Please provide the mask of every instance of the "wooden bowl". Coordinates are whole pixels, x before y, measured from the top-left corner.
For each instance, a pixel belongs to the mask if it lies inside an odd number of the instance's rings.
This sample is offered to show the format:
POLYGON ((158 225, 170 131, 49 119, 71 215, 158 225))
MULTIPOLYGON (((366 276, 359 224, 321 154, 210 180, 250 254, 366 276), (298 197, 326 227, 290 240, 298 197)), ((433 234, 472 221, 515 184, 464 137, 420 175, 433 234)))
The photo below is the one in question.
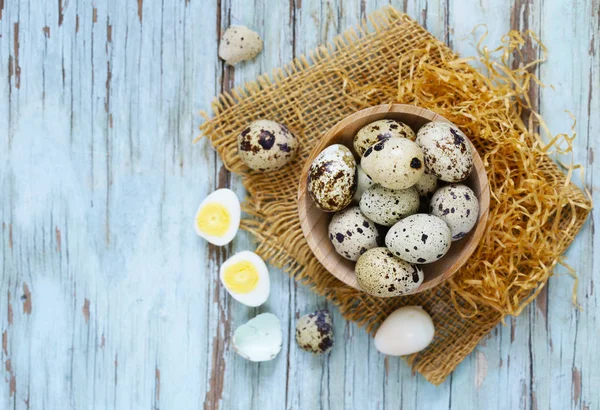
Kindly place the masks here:
MULTIPOLYGON (((301 174, 298 193, 298 208, 301 227, 309 246, 316 257, 329 272, 346 284, 360 290, 354 271, 355 262, 350 261, 337 254, 328 236, 328 226, 333 214, 321 210, 313 202, 307 190, 307 182, 310 165, 321 151, 332 144, 342 144, 348 147, 354 152, 352 142, 355 135, 362 127, 377 120, 386 119, 398 120, 410 126, 416 131, 425 124, 432 121, 449 122, 447 119, 431 111, 414 106, 398 104, 376 106, 359 111, 345 118, 325 133, 308 158, 301 174)), ((490 197, 488 179, 481 159, 472 144, 474 168, 467 180, 463 182, 471 188, 479 199, 480 212, 477 224, 465 238, 454 242, 446 255, 434 263, 421 265, 425 276, 423 283, 413 293, 418 293, 436 286, 450 277, 465 263, 475 249, 483 234, 488 216, 490 197)))

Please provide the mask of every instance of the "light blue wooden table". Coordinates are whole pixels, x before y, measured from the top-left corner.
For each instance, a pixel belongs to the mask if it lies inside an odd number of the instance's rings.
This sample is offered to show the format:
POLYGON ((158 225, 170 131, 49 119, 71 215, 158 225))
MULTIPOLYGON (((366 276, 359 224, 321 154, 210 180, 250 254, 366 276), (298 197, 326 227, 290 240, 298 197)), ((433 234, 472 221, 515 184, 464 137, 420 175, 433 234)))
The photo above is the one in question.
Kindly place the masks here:
MULTIPOLYGON (((229 175, 205 140, 192 147, 200 120, 198 110, 208 109, 212 96, 279 66, 329 40, 387 2, 298 0, 282 1, 203 0, 151 1, 66 0, 38 1, 0 0, 0 201, 2 265, 0 272, 0 409, 191 409, 195 408, 252 409, 600 409, 600 306, 593 276, 600 271, 600 239, 594 230, 595 211, 567 255, 567 260, 579 273, 578 297, 582 310, 575 309, 570 300, 574 280, 560 268, 535 303, 504 326, 498 326, 439 388, 429 384, 398 359, 383 359, 363 330, 343 320, 332 306, 277 270, 272 270, 272 297, 261 309, 249 309, 231 300, 218 284, 217 267, 230 253, 252 247, 246 234, 239 235, 230 250, 212 251, 194 233, 191 221, 200 200, 217 187, 230 186, 243 196, 240 180, 229 175), (263 310, 273 312, 283 319, 284 347, 277 360, 259 365, 244 361, 231 350, 232 329, 263 310), (334 313, 337 345, 329 357, 314 357, 299 350, 293 341, 293 317, 318 308, 330 308, 334 313), (265 49, 255 61, 228 70, 217 57, 218 34, 232 22, 256 28, 265 40, 265 49)), ((600 174, 594 155, 600 148, 600 6, 598 1, 457 0, 392 2, 464 56, 474 54, 470 32, 477 23, 488 23, 490 45, 510 29, 533 29, 548 47, 549 61, 538 70, 541 80, 556 87, 535 92, 534 100, 554 132, 569 132, 572 119, 562 110, 569 109, 577 119, 574 161, 586 165, 585 182, 599 201, 595 184, 600 174)))

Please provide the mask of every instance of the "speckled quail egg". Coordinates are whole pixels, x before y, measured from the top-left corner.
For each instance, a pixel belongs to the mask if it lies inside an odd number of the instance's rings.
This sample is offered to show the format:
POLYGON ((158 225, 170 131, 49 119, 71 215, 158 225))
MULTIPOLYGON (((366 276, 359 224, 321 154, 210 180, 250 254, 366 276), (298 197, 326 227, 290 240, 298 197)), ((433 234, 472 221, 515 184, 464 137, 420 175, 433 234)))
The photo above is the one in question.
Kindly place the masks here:
POLYGON ((438 260, 443 257, 450 248, 452 240, 450 229, 443 220, 436 216, 425 214, 414 214, 403 219, 390 228, 385 238, 385 244, 392 253, 398 257, 408 262, 421 264, 430 263, 438 260))
POLYGON ((374 296, 383 297, 390 297, 404 295, 418 288, 423 281, 424 275, 420 267, 411 264, 394 256, 391 251, 383 247, 379 247, 368 250, 358 260, 355 267, 356 278, 361 289, 374 296))
POLYGON ((337 253, 349 260, 356 261, 361 254, 372 248, 377 247, 380 240, 379 233, 375 224, 364 216, 357 205, 340 211, 335 214, 329 224, 328 230, 330 239, 337 253))
POLYGON ((401 122, 389 119, 383 119, 371 123, 365 126, 358 131, 353 140, 353 145, 355 150, 361 157, 367 149, 374 144, 385 139, 393 137, 398 137, 407 138, 413 141, 417 138, 413 130, 407 125, 401 122))
POLYGON ((285 125, 269 120, 258 120, 253 122, 238 135, 238 153, 243 162, 249 167, 254 170, 267 171, 277 170, 287 164, 294 156, 297 150, 299 144, 296 138, 285 125))
POLYGON ((429 173, 425 172, 417 182, 414 186, 416 189, 419 196, 422 200, 430 200, 434 193, 438 188, 439 183, 437 177, 429 173))
POLYGON ((469 187, 461 184, 453 184, 441 188, 435 192, 431 200, 430 209, 431 213, 442 219, 450 228, 453 241, 460 240, 470 232, 477 222, 479 214, 479 205, 477 197, 469 187))
POLYGON ((406 138, 389 138, 381 141, 368 148, 364 153, 361 160, 361 165, 365 173, 376 183, 391 189, 404 189, 413 186, 421 177, 424 172, 424 160, 423 153, 416 143, 406 138))
POLYGON ((350 150, 342 144, 334 144, 323 150, 315 159, 312 163, 309 171, 308 180, 308 190, 316 205, 323 210, 329 212, 336 212, 346 207, 352 200, 357 188, 357 168, 355 159, 350 150))
POLYGON ((235 65, 242 61, 254 59, 262 50, 263 46, 263 41, 257 33, 244 26, 232 26, 227 29, 223 35, 219 45, 218 55, 222 59, 229 65, 235 65))
POLYGON ((334 344, 334 337, 332 320, 329 311, 325 310, 320 310, 306 315, 299 318, 296 324, 296 341, 299 347, 309 352, 316 354, 324 354, 329 352, 332 348, 334 344))
POLYGON ((357 165, 357 189, 353 199, 355 202, 359 202, 362 195, 367 189, 374 185, 374 183, 366 174, 362 169, 361 165, 357 165))
POLYGON ((419 197, 415 188, 411 187, 406 189, 392 190, 379 185, 374 185, 363 194, 359 203, 360 209, 365 216, 371 220, 381 225, 387 226, 391 226, 406 216, 416 213, 419 207, 419 197))
POLYGON ((452 124, 441 122, 430 122, 419 129, 416 142, 422 149, 425 159, 425 165, 428 172, 434 175, 443 181, 450 182, 460 182, 467 178, 471 171, 473 166, 473 157, 470 143, 468 139, 462 131, 452 124))

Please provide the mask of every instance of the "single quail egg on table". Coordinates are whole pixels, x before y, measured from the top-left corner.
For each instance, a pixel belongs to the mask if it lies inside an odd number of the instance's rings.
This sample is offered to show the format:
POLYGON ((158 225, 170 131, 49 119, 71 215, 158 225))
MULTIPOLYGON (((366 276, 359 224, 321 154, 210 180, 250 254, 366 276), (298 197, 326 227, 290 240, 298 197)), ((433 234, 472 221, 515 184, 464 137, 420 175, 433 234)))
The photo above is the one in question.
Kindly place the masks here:
POLYGON ((380 239, 379 233, 374 223, 363 215, 358 206, 353 206, 338 212, 333 216, 328 228, 329 233, 329 237, 337 253, 349 260, 355 261, 367 250, 378 246, 380 239))
POLYGON ((422 264, 435 262, 444 256, 450 248, 452 240, 450 229, 443 220, 435 216, 426 214, 414 214, 403 219, 390 228, 385 238, 385 244, 392 253, 398 257, 408 262, 422 264))
POLYGON ((362 290, 374 296, 383 297, 390 297, 404 295, 418 288, 423 281, 424 275, 420 267, 416 266, 394 256, 391 251, 383 247, 379 247, 368 250, 358 260, 355 267, 355 272, 358 284, 362 290))
POLYGON ((430 206, 431 213, 436 216, 442 219, 450 228, 453 242, 459 240, 466 236, 473 228, 477 222, 479 214, 479 205, 478 200, 473 191, 465 185, 459 184, 453 184, 441 188, 433 195, 430 206))
POLYGON ((435 332, 435 328, 432 320, 428 313, 419 306, 405 306, 391 313, 383 322, 378 329, 374 339, 374 343, 377 350, 383 354, 395 356, 401 356, 416 353, 426 348, 432 342, 435 332))
POLYGON ((254 59, 262 50, 263 46, 263 41, 257 33, 244 26, 232 26, 227 29, 223 35, 219 45, 218 55, 222 59, 229 65, 233 66, 242 61, 254 59))
POLYGON ((269 361, 275 358, 281 350, 282 346, 282 333, 280 320, 274 315, 270 313, 262 313, 250 320, 245 324, 238 327, 235 331, 233 337, 233 345, 234 349, 239 355, 248 360, 255 362, 269 361))
POLYGON ((361 159, 361 165, 365 173, 376 183, 390 189, 403 189, 408 188, 416 184, 423 174, 425 170, 423 152, 415 142, 405 138, 388 138, 377 143, 368 148, 364 153, 361 159))
POLYGON ((285 125, 269 120, 258 120, 253 122, 240 133, 237 141, 238 153, 243 162, 249 167, 254 170, 263 171, 271 171, 279 169, 288 163, 295 155, 299 144, 296 138, 285 125))
POLYGON ((471 147, 469 140, 462 131, 452 124, 441 122, 430 122, 419 129, 416 142, 422 149, 425 159, 425 164, 427 172, 446 182, 458 182, 462 181, 468 177, 473 167, 473 159, 471 147))
POLYGON ((321 310, 305 315, 299 318, 296 325, 296 341, 299 347, 309 352, 316 354, 324 354, 329 352, 332 348, 334 344, 333 324, 329 311, 325 310, 321 310))
POLYGON ((252 307, 260 306, 267 300, 270 292, 270 279, 268 269, 262 258, 255 253, 250 251, 243 251, 234 255, 228 259, 221 265, 220 272, 220 280, 228 292, 234 299, 243 304, 252 307))
POLYGON ((362 156, 367 149, 374 144, 385 139, 394 137, 407 138, 413 141, 417 138, 413 130, 407 125, 401 122, 390 119, 383 119, 371 123, 365 126, 358 131, 353 140, 353 146, 358 155, 362 156))
POLYGON ((231 242, 237 233, 240 223, 241 211, 239 199, 235 193, 229 189, 218 189, 206 197, 202 202, 196 212, 194 222, 194 227, 197 235, 205 239, 213 245, 222 246, 231 242))
POLYGON ((357 188, 353 199, 355 202, 359 202, 364 192, 368 189, 375 184, 366 174, 362 169, 361 165, 357 165, 357 188))
POLYGON ((353 155, 349 149, 343 145, 339 144, 334 144, 324 149, 315 159, 312 163, 308 175, 308 190, 310 195, 317 206, 323 210, 329 212, 335 212, 345 208, 352 200, 357 188, 357 169, 356 162, 353 155))
POLYGON ((365 191, 362 196, 359 205, 362 212, 366 217, 379 224, 385 226, 391 226, 406 216, 416 213, 419 207, 419 197, 415 188, 412 187, 405 189, 392 190, 379 185, 375 185, 365 191))

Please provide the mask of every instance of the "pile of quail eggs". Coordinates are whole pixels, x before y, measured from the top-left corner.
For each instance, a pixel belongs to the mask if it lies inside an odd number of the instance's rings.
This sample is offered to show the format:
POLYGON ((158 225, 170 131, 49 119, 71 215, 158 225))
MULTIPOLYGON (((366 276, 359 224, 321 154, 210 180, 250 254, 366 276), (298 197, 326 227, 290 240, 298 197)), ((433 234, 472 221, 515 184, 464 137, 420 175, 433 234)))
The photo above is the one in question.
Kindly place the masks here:
POLYGON ((356 262, 355 271, 359 286, 367 293, 380 297, 390 297, 408 294, 417 289, 425 279, 421 265, 437 261, 447 253, 453 241, 461 240, 476 224, 479 213, 478 200, 471 188, 461 183, 467 179, 473 169, 473 159, 470 142, 463 132, 451 123, 431 122, 421 127, 416 134, 408 125, 391 119, 383 119, 369 124, 360 129, 354 137, 352 149, 340 144, 331 145, 322 151, 311 164, 308 177, 308 190, 317 207, 327 212, 335 212, 329 225, 329 238, 336 252, 347 259, 356 262))

